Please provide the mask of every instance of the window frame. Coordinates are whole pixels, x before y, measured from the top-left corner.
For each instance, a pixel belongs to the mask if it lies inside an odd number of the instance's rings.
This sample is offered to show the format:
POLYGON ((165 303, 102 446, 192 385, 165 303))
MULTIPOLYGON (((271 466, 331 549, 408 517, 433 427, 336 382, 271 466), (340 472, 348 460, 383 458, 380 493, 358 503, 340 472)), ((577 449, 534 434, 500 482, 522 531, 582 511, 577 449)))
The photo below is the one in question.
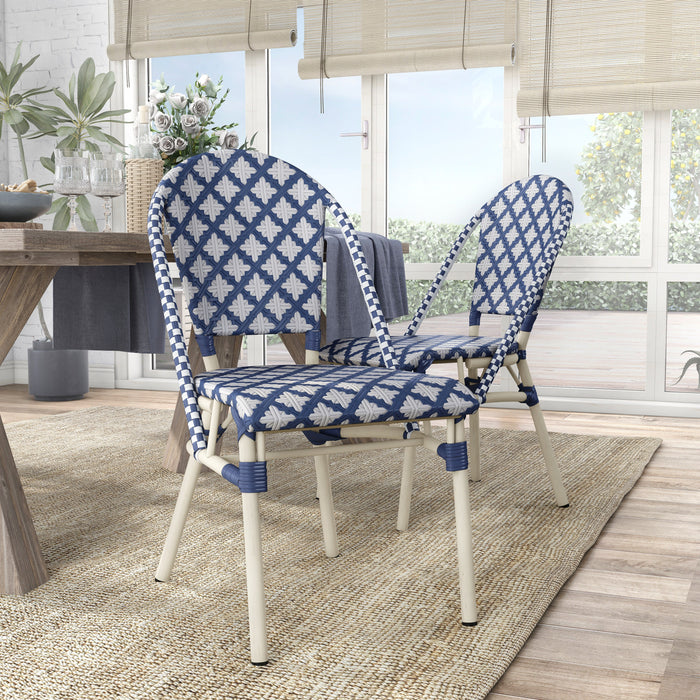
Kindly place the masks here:
MULTIPOLYGON (((668 262, 668 238, 670 214, 671 113, 644 112, 642 156, 642 213, 639 256, 588 257, 584 256, 559 257, 552 276, 552 280, 595 281, 617 280, 645 282, 648 288, 645 387, 642 391, 577 387, 543 387, 539 392, 543 408, 560 410, 700 417, 700 403, 694 393, 673 392, 666 389, 667 289, 669 282, 700 282, 700 264, 672 264, 668 262)), ((361 158, 361 219, 363 228, 386 234, 387 218, 387 76, 363 76, 361 83, 361 113, 370 124, 370 145, 361 158)), ((257 131, 256 144, 263 148, 270 146, 270 73, 269 52, 246 52, 245 82, 246 123, 250 131, 257 131)), ((516 114, 518 75, 516 67, 505 67, 504 72, 503 184, 529 175, 530 151, 529 129, 523 144, 520 139, 522 122, 516 114)), ((176 388, 176 381, 164 371, 158 371, 146 368, 142 357, 116 353, 115 371, 117 388, 176 388)), ((147 95, 147 61, 129 61, 126 68, 131 71, 131 87, 124 89, 126 106, 135 109, 139 103, 139 96, 147 95)), ((406 265, 406 280, 431 280, 440 268, 438 263, 413 263, 406 265)), ((473 279, 474 264, 456 263, 451 273, 451 280, 473 279)), ((262 340, 248 348, 252 362, 265 362, 265 345, 262 340)))

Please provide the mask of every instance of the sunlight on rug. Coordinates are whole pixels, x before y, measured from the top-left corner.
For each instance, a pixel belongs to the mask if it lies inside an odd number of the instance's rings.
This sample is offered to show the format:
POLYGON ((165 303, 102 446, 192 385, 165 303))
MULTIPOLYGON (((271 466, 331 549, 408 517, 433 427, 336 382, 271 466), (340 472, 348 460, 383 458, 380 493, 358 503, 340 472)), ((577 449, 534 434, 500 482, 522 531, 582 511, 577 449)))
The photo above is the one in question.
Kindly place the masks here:
POLYGON ((26 595, 0 597, 0 698, 16 700, 213 699, 309 698, 446 700, 483 698, 509 665, 548 606, 641 473, 660 443, 655 439, 551 434, 572 506, 561 510, 555 504, 534 432, 482 430, 483 479, 471 489, 479 624, 471 629, 460 625, 451 482, 441 461, 420 448, 409 531, 395 531, 402 452, 397 450, 333 459, 331 469, 341 556, 331 560, 324 557, 312 461, 270 465, 269 491, 261 500, 271 663, 265 667, 250 666, 239 492, 212 472, 201 476, 171 582, 155 584, 154 574, 181 477, 163 470, 161 465, 171 414, 167 411, 103 407, 6 426, 49 571, 50 581, 26 595))

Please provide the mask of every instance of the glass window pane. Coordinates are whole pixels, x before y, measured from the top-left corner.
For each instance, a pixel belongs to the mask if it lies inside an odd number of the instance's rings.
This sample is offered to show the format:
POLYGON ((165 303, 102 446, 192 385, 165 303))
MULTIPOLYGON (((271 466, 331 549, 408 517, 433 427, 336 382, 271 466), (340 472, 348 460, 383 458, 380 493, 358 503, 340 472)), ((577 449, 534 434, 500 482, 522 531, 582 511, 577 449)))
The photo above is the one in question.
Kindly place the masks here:
POLYGON ((644 391, 646 376, 647 288, 644 282, 576 281, 553 281, 548 286, 528 347, 528 359, 537 387, 574 387, 644 391), (618 348, 624 349, 624 356, 619 354, 618 348))
POLYGON ((341 133, 361 131, 361 78, 356 77, 325 79, 323 83, 324 113, 320 113, 320 89, 318 80, 300 80, 297 70, 298 62, 303 56, 303 21, 298 21, 299 35, 295 47, 270 50, 271 116, 271 153, 301 168, 318 181, 334 195, 348 213, 359 213, 361 208, 360 177, 361 153, 361 139, 357 137, 340 137, 341 133))
POLYGON ((561 252, 562 256, 635 256, 640 254, 642 113, 616 113, 610 114, 563 116, 551 117, 546 119, 546 161, 542 161, 542 130, 531 129, 531 174, 544 173, 558 177, 570 188, 574 197, 574 214, 572 226, 561 252))
POLYGON ((671 215, 669 237, 669 263, 700 263, 700 248, 697 244, 700 233, 700 125, 700 109, 692 110, 673 110, 672 115, 671 166, 670 171, 671 193, 671 215))
POLYGON ((389 236, 409 243, 411 252, 406 262, 441 262, 457 235, 478 208, 503 187, 503 70, 498 68, 398 74, 388 76, 388 188, 387 199, 389 236))
POLYGON ((667 289, 667 332, 666 355, 666 390, 674 392, 700 392, 700 282, 669 282, 667 289))

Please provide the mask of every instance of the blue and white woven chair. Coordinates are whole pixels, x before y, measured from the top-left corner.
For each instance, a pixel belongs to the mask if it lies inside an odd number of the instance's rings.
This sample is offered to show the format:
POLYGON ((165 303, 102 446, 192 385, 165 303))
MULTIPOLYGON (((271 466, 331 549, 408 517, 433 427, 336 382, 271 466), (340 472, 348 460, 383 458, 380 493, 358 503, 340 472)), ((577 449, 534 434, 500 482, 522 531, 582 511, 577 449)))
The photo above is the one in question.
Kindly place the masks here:
POLYGON ((477 410, 481 398, 458 380, 399 370, 362 251, 347 216, 332 196, 308 175, 283 161, 251 151, 222 151, 192 157, 171 170, 160 183, 150 204, 148 229, 153 261, 189 429, 189 461, 155 578, 168 581, 201 465, 205 465, 241 490, 252 662, 260 665, 268 660, 258 495, 268 489, 268 460, 296 457, 315 459, 325 554, 336 557, 338 550, 328 469, 330 453, 405 447, 405 468, 411 471, 417 445, 427 445, 442 457, 453 476, 462 623, 475 625, 476 615, 468 496, 467 457, 463 416, 477 410), (341 224, 358 271, 378 337, 384 367, 319 366, 323 232, 326 207, 331 210, 341 224), (214 335, 305 333, 307 365, 220 367, 214 348, 214 335), (164 220, 168 226, 172 248, 206 371, 196 377, 192 374, 172 286, 163 234, 164 220), (265 434, 276 431, 303 431, 313 444, 274 453, 266 449, 265 434), (415 421, 447 420, 447 440, 442 444, 420 431, 410 431, 415 421), (217 439, 232 422, 237 428, 238 454, 229 456, 217 455, 217 439), (365 443, 326 443, 329 439, 374 437, 365 443))
MULTIPOLYGON (((546 283, 569 228, 573 209, 572 195, 566 185, 556 178, 538 175, 523 181, 517 181, 502 190, 476 213, 457 238, 403 337, 391 338, 401 369, 424 372, 434 363, 443 362, 457 363, 457 376, 485 402, 507 401, 524 403, 529 407, 542 450, 557 504, 563 507, 569 505, 526 358, 526 348, 546 283), (468 237, 480 228, 478 251, 467 335, 418 335, 417 331, 468 237), (493 371, 492 358, 502 349, 508 334, 512 335, 503 363, 516 383, 517 391, 488 391, 485 374, 493 371), (513 317, 507 332, 503 337, 480 336, 479 329, 482 314, 497 314, 513 317)), ((339 339, 320 349, 321 360, 348 366, 382 366, 383 360, 376 337, 339 339)), ((474 480, 480 480, 479 412, 473 412, 469 418, 470 477, 474 480)), ((411 482, 408 475, 403 483, 399 517, 400 529, 407 527, 410 504, 411 482)))

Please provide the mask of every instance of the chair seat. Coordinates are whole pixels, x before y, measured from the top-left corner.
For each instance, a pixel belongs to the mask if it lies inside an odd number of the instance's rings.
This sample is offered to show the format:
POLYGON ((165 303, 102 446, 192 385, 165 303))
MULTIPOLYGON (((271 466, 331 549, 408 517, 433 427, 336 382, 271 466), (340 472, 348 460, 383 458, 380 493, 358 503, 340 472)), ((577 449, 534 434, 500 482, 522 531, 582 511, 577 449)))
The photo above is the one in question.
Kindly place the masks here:
MULTIPOLYGON (((399 367, 404 370, 423 372, 435 361, 491 357, 502 337, 438 335, 416 335, 412 336, 391 337, 399 367)), ((359 366, 364 365, 376 367, 381 366, 381 353, 375 337, 338 339, 320 349, 320 359, 334 364, 359 366)), ((509 354, 518 351, 518 345, 515 341, 508 350, 509 354)))
POLYGON ((240 435, 246 432, 317 428, 389 421, 410 421, 433 417, 454 417, 473 413, 480 405, 479 399, 467 388, 454 379, 381 368, 328 365, 282 365, 278 366, 258 366, 216 370, 199 374, 195 379, 195 387, 199 394, 230 406, 240 435))

